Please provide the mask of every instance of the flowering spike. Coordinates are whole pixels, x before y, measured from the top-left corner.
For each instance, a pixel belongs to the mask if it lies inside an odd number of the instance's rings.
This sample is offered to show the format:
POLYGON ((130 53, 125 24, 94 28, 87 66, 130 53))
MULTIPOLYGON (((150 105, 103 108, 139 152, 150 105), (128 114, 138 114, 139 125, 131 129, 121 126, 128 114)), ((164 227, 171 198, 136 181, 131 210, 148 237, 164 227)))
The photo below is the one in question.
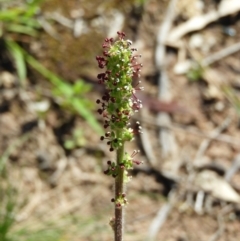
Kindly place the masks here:
POLYGON ((116 150, 117 154, 116 162, 110 161, 107 162, 107 169, 104 173, 115 178, 115 197, 111 200, 115 205, 115 215, 114 222, 111 224, 115 231, 115 235, 120 235, 117 240, 122 240, 120 236, 122 235, 122 212, 123 206, 127 204, 126 195, 124 191, 124 183, 131 179, 128 173, 128 170, 132 169, 134 164, 140 165, 142 162, 133 159, 140 151, 135 151, 130 155, 124 152, 124 146, 125 142, 133 140, 135 133, 141 133, 141 127, 139 123, 137 123, 138 128, 137 132, 130 127, 130 120, 134 113, 138 111, 142 108, 142 102, 138 98, 135 91, 142 91, 143 87, 139 86, 142 81, 138 81, 136 85, 132 87, 132 80, 138 78, 140 75, 142 64, 138 62, 142 55, 134 53, 138 50, 131 47, 133 41, 125 40, 125 33, 117 31, 118 37, 115 41, 113 38, 106 38, 102 46, 103 48, 103 56, 95 56, 100 69, 106 69, 105 72, 101 71, 97 76, 99 84, 105 85, 106 92, 96 102, 100 107, 97 112, 104 118, 104 128, 109 130, 99 139, 103 140, 107 140, 107 144, 111 152, 116 150))
MULTIPOLYGON (((105 121, 104 128, 110 128, 114 133, 114 138, 117 134, 121 129, 121 138, 113 145, 111 141, 111 151, 120 147, 126 141, 132 140, 134 135, 133 130, 127 127, 130 119, 134 113, 139 111, 142 107, 142 102, 136 97, 135 92, 143 90, 144 89, 138 85, 142 82, 139 81, 135 87, 132 86, 132 79, 138 76, 142 66, 143 65, 136 60, 142 56, 139 54, 133 54, 133 52, 138 50, 130 47, 133 43, 129 40, 124 40, 126 34, 122 32, 117 32, 118 35, 118 39, 114 41, 113 38, 106 38, 103 45, 103 56, 97 56, 96 58, 99 68, 103 68, 106 67, 106 71, 97 75, 100 84, 105 84, 107 92, 102 96, 102 100, 97 100, 98 105, 99 104, 103 106, 97 112, 104 117, 108 121, 105 121)), ((115 138, 109 140, 114 141, 115 138)))

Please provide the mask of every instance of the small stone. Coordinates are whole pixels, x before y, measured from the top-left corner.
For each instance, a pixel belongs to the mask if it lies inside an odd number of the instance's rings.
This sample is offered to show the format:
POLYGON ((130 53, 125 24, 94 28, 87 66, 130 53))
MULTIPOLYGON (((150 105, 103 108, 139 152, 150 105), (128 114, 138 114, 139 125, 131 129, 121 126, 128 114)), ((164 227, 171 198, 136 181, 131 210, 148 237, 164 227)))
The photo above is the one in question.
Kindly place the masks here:
POLYGON ((192 35, 189 41, 189 44, 190 48, 196 49, 197 48, 201 48, 204 42, 204 40, 201 34, 195 34, 193 35, 192 35))
POLYGON ((3 71, 0 75, 0 86, 2 86, 6 88, 12 88, 14 85, 16 81, 16 80, 15 76, 10 73, 6 71, 3 71))
POLYGON ((219 112, 222 112, 224 110, 225 106, 223 102, 222 101, 218 101, 215 105, 215 110, 219 112))

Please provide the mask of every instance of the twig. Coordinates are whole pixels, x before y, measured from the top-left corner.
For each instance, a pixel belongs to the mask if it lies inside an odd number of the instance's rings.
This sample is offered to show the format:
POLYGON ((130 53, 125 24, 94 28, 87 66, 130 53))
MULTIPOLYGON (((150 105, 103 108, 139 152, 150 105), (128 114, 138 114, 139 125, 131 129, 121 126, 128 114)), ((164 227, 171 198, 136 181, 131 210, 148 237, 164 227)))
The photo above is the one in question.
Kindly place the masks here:
POLYGON ((198 191, 196 198, 196 201, 194 207, 195 212, 201 214, 203 210, 203 205, 205 194, 206 193, 202 190, 198 191))
MULTIPOLYGON (((210 139, 204 139, 200 145, 195 157, 192 163, 192 165, 196 164, 199 159, 203 156, 209 145, 211 141, 210 139)), ((200 190, 197 194, 196 202, 195 203, 194 210, 198 213, 202 213, 202 209, 204 200, 205 192, 202 190, 200 190)), ((220 126, 219 126, 210 133, 210 136, 213 137, 217 137, 223 130, 227 128, 231 121, 231 118, 226 118, 220 126)), ((196 175, 196 171, 192 170, 192 171, 189 176, 189 181, 191 182, 194 178, 196 175)))
MULTIPOLYGON (((231 118, 226 118, 220 126, 219 126, 211 132, 209 136, 212 138, 217 138, 220 133, 228 127, 231 121, 231 118)), ((193 163, 195 163, 201 158, 208 147, 211 141, 211 139, 206 139, 205 141, 204 139, 200 146, 198 150, 194 159, 193 163)))
POLYGON ((221 214, 219 214, 217 219, 218 221, 218 229, 209 240, 210 241, 217 241, 222 234, 223 234, 225 227, 223 220, 223 218, 221 214))
POLYGON ((39 24, 41 25, 45 32, 49 34, 52 37, 57 40, 61 39, 60 38, 59 34, 57 32, 54 28, 43 16, 39 16, 38 19, 39 24))
POLYGON ((57 12, 50 12, 52 13, 47 13, 46 16, 49 20, 50 19, 54 20, 63 26, 68 28, 73 29, 74 25, 74 21, 68 18, 57 12))
POLYGON ((171 0, 168 7, 166 15, 165 15, 166 17, 160 28, 158 32, 157 39, 157 44, 155 60, 156 64, 158 68, 164 66, 165 62, 164 60, 166 53, 165 42, 167 38, 169 32, 174 18, 175 12, 175 7, 178 0, 171 0))
MULTIPOLYGON (((165 44, 164 44, 171 26, 174 18, 174 12, 177 0, 171 0, 168 7, 165 20, 164 21, 158 32, 157 39, 157 43, 156 54, 155 59, 156 65, 160 73, 158 81, 158 96, 160 100, 167 100, 171 99, 170 88, 170 84, 169 79, 167 73, 165 61, 166 57, 166 48, 165 44)), ((178 149, 177 151, 177 146, 174 135, 171 131, 163 129, 159 131, 159 136, 162 147, 162 153, 163 157, 167 157, 171 156, 172 158, 177 155, 178 149)), ((157 123, 164 123, 170 125, 171 121, 169 114, 165 113, 159 113, 157 119, 157 123)), ((173 165, 177 167, 179 165, 173 165)))
POLYGON ((182 37, 190 32, 196 31, 202 29, 209 24, 217 20, 222 17, 238 12, 240 9, 240 1, 238 0, 226 0, 221 2, 218 10, 213 10, 206 14, 201 16, 197 16, 192 18, 186 22, 177 27, 172 30, 168 36, 168 39, 167 39, 170 43, 174 43, 181 39, 182 37))
POLYGON ((234 174, 240 169, 240 154, 238 154, 235 158, 231 166, 226 172, 224 177, 226 181, 227 180, 229 182, 234 174))
POLYGON ((205 58, 201 61, 201 65, 204 67, 208 66, 214 63, 215 62, 220 60, 226 57, 239 51, 240 51, 240 42, 239 42, 225 48, 217 52, 212 54, 209 56, 205 58))
MULTIPOLYGON (((215 53, 212 53, 208 56, 202 60, 200 62, 200 66, 205 67, 206 67, 226 57, 239 51, 240 51, 240 42, 239 42, 225 48, 215 53)), ((192 60, 186 60, 181 63, 180 64, 185 67, 179 72, 177 68, 175 68, 175 73, 180 74, 186 74, 193 65, 193 64, 197 62, 195 57, 195 60, 191 61, 192 60)))
POLYGON ((31 199, 29 203, 27 203, 27 204, 16 217, 16 219, 18 222, 26 220, 31 214, 38 206, 41 203, 43 203, 44 196, 43 193, 43 183, 39 180, 38 179, 35 183, 35 193, 33 197, 31 199))
POLYGON ((144 122, 152 126, 155 126, 160 128, 164 128, 168 130, 180 131, 185 132, 189 134, 195 135, 203 138, 207 138, 211 140, 214 140, 227 143, 228 144, 235 145, 233 146, 239 147, 240 139, 229 135, 224 134, 220 134, 217 136, 211 136, 210 134, 201 132, 200 130, 194 130, 190 128, 186 128, 185 126, 178 125, 173 123, 172 125, 159 124, 146 118, 142 118, 142 122, 144 122))
MULTIPOLYGON (((146 156, 148 161, 149 161, 150 165, 150 166, 155 167, 157 163, 157 161, 155 157, 153 149, 150 141, 151 139, 149 137, 148 130, 145 124, 143 122, 142 127, 142 132, 140 136, 141 143, 146 156)), ((144 117, 144 113, 147 117, 146 110, 147 109, 143 109, 140 114, 142 118, 143 115, 144 117)))
POLYGON ((172 190, 169 195, 169 202, 163 205, 158 212, 156 216, 153 220, 150 226, 148 233, 148 239, 146 240, 152 241, 156 239, 157 234, 165 222, 173 206, 173 204, 176 199, 176 195, 175 190, 172 190))

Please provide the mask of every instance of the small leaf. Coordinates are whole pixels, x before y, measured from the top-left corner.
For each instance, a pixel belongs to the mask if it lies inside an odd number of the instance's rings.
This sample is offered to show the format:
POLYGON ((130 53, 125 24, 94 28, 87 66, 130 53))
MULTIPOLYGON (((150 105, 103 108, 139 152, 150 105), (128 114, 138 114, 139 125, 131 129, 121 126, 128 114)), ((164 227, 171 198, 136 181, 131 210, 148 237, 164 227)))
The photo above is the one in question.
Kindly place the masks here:
POLYGON ((91 86, 88 84, 84 83, 84 81, 80 79, 76 80, 76 81, 73 86, 74 92, 74 93, 78 95, 86 93, 90 91, 91 90, 91 86))
POLYGON ((24 34, 35 37, 37 34, 37 32, 33 27, 25 26, 21 24, 8 24, 7 26, 6 24, 7 31, 12 32, 23 34, 24 34))
POLYGON ((0 14, 0 20, 4 22, 9 21, 15 21, 18 17, 18 16, 24 12, 24 9, 18 8, 12 8, 14 9, 9 9, 6 11, 1 11, 0 14))
POLYGON ((75 142, 72 140, 66 140, 64 143, 64 147, 69 150, 73 149, 75 146, 75 142))

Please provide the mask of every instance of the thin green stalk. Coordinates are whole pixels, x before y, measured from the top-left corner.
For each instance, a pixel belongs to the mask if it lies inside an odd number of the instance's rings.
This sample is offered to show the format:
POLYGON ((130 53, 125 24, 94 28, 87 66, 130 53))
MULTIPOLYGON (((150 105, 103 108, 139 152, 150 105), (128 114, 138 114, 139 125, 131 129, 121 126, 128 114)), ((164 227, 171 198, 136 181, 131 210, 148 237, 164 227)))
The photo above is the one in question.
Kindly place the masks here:
MULTIPOLYGON (((117 207, 119 206, 115 205, 115 241, 122 241, 123 239, 123 216, 124 206, 117 207)), ((119 171, 118 175, 115 179, 115 200, 117 200, 124 192, 124 168, 119 171)), ((117 165, 119 165, 123 162, 124 150, 124 143, 123 146, 118 149, 117 152, 117 165)))

